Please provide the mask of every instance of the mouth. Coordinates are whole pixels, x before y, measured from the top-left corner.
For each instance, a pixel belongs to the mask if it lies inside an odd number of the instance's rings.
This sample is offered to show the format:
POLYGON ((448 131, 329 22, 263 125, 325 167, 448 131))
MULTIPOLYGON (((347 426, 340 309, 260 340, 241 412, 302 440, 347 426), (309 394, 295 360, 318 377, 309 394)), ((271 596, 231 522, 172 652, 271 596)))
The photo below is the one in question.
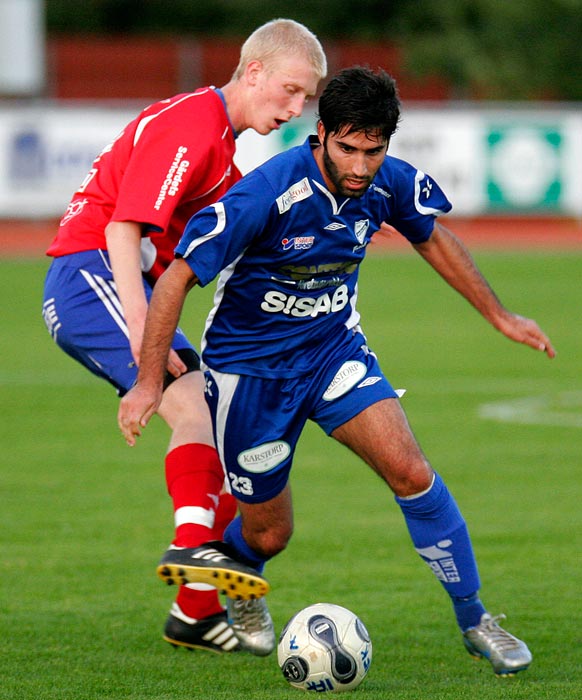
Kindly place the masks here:
POLYGON ((356 190, 360 190, 366 188, 369 184, 369 179, 364 179, 344 178, 344 185, 349 189, 356 190))
POLYGON ((281 119, 275 119, 276 128, 279 129, 283 124, 287 123, 287 120, 281 119))

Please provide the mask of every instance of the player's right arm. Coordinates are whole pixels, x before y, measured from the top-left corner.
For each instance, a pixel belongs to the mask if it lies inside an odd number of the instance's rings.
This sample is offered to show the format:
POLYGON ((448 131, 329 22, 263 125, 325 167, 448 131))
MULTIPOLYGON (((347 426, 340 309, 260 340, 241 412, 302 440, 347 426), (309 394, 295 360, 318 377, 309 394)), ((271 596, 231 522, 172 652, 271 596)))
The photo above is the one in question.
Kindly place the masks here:
POLYGON ((118 425, 128 445, 133 446, 137 437, 141 435, 141 428, 145 427, 151 417, 157 410, 161 402, 167 361, 173 337, 177 327, 186 295, 198 280, 186 262, 179 259, 174 261, 156 283, 148 310, 143 338, 138 376, 136 384, 121 400, 118 415, 118 425))
POLYGON ((139 365, 139 359, 144 325, 148 306, 143 285, 140 261, 141 225, 133 221, 112 221, 107 226, 105 232, 109 257, 118 296, 122 305, 124 317, 127 325, 131 350, 135 360, 139 365))
MULTIPOLYGON (((122 305, 123 313, 127 326, 131 351, 137 366, 141 361, 141 348, 148 305, 143 285, 141 265, 141 254, 142 224, 132 221, 111 221, 107 226, 105 232, 109 257, 118 296, 122 305)), ((177 354, 173 350, 169 356, 167 369, 176 377, 186 371, 186 366, 177 354)))

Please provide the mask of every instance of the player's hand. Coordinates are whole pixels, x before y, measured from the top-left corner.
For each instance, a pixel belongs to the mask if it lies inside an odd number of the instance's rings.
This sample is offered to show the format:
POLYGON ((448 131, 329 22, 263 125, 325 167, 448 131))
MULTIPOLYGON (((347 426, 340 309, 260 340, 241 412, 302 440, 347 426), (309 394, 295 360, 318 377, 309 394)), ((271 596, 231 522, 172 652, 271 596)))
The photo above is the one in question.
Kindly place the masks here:
POLYGON ((391 225, 386 222, 382 222, 379 229, 374 232, 374 236, 378 234, 382 236, 389 237, 394 236, 399 234, 398 230, 391 225))
MULTIPOLYGON (((186 365, 175 350, 171 349, 168 356, 168 361, 166 367, 167 370, 173 377, 178 378, 188 370, 186 365)), ((134 343, 130 343, 135 363, 139 368, 140 360, 140 354, 142 337, 140 336, 139 340, 134 343)))
POLYGON ((534 320, 520 316, 516 314, 508 313, 497 325, 498 329, 509 338, 513 340, 524 344, 536 350, 546 353, 549 358, 553 358, 557 355, 549 338, 540 328, 534 320))
POLYGON ((168 362, 166 368, 169 373, 176 378, 180 377, 183 374, 188 370, 186 365, 175 350, 171 349, 168 358, 168 362))
POLYGON ((120 404, 118 412, 118 425, 124 438, 129 446, 134 446, 136 442, 136 438, 141 436, 141 429, 145 427, 152 416, 157 410, 161 401, 162 395, 161 389, 158 391, 154 391, 144 388, 138 383, 122 398, 120 404))

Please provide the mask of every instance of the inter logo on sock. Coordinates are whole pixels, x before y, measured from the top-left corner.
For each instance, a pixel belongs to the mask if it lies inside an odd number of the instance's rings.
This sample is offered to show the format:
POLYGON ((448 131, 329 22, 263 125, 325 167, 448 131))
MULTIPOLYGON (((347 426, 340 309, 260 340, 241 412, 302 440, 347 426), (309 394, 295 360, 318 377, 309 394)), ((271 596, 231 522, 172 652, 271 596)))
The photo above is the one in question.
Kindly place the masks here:
POLYGON ((440 581, 448 583, 456 583, 462 581, 451 551, 444 549, 453 546, 452 540, 444 540, 439 542, 434 546, 423 548, 415 548, 419 555, 424 559, 435 575, 440 581))

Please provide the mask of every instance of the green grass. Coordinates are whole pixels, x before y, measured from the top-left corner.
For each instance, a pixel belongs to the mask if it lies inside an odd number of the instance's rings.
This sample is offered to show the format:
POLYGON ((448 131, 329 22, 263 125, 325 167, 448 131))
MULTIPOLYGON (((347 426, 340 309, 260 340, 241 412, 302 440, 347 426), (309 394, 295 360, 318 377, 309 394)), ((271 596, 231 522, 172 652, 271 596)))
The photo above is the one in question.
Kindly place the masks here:
MULTIPOLYGON (((502 299, 511 309, 536 318, 553 339, 559 354, 555 361, 511 343, 490 328, 415 255, 370 256, 362 271, 360 308, 368 338, 392 384, 409 389, 403 402, 422 447, 449 484, 468 520, 481 569, 483 600, 493 613, 507 612, 507 628, 528 641, 536 660, 529 671, 513 679, 496 680, 486 662, 474 663, 463 649, 446 594, 413 552, 401 516, 388 490, 358 460, 311 425, 301 440, 292 476, 297 529, 288 549, 266 569, 273 588, 268 600, 278 629, 297 610, 317 600, 334 602, 355 610, 367 624, 375 647, 371 672, 355 696, 368 699, 573 700, 582 697, 580 606, 582 533, 580 486, 582 396, 580 327, 582 256, 578 254, 478 254, 478 261, 502 299), (525 397, 538 397, 541 408, 524 423, 484 419, 479 412, 484 404, 510 403, 525 397)), ((161 471, 168 430, 155 419, 135 449, 126 448, 116 428, 117 399, 113 392, 54 347, 39 317, 45 261, 0 262, 1 333, 0 337, 1 465, 0 472, 0 699, 265 700, 301 697, 282 679, 275 658, 225 657, 174 650, 160 639, 161 629, 174 593, 155 577, 155 564, 171 537, 171 508, 161 471)), ((194 290, 188 300, 183 326, 197 340, 212 290, 194 290)))

